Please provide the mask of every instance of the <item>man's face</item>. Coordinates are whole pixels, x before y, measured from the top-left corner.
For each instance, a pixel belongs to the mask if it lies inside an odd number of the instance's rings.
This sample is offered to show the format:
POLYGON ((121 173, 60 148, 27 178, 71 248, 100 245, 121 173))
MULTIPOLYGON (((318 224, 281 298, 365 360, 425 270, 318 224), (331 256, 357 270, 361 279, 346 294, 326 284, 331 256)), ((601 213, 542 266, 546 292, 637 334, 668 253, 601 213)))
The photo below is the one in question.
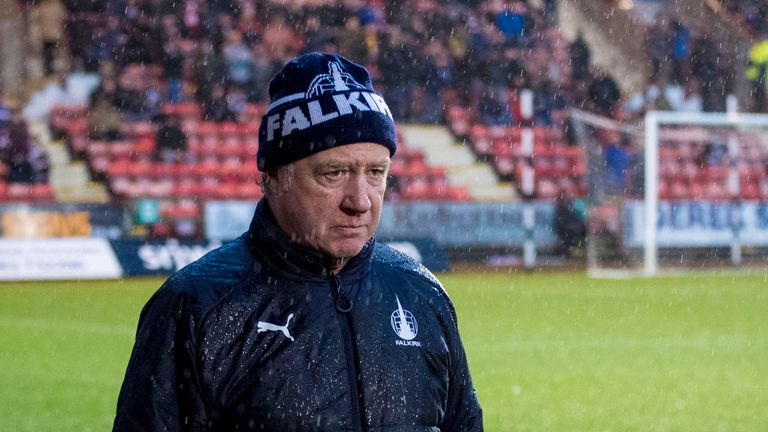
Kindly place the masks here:
POLYGON ((277 175, 273 175, 267 187, 270 207, 280 227, 296 242, 327 254, 336 259, 353 257, 361 251, 364 245, 373 235, 378 225, 390 162, 389 150, 380 144, 370 143, 357 143, 332 148, 294 162, 286 167, 277 170, 277 175))

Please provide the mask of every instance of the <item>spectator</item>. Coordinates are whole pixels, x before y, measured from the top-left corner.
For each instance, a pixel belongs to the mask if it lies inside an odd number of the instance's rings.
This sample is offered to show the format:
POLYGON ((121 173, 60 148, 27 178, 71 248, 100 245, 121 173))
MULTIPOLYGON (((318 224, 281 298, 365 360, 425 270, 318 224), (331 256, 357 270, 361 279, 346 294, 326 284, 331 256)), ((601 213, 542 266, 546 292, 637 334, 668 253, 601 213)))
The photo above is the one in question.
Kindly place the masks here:
POLYGON ((585 41, 582 32, 579 31, 575 40, 570 44, 569 49, 571 64, 571 79, 574 81, 578 81, 586 79, 589 75, 591 67, 591 53, 589 47, 585 41))
POLYGON ((356 15, 346 16, 345 27, 337 29, 337 31, 335 39, 339 48, 338 52, 356 62, 365 63, 368 61, 368 47, 366 43, 366 37, 365 32, 360 23, 360 18, 356 15))
POLYGON ((203 36, 202 13, 202 0, 186 0, 183 7, 182 30, 182 34, 186 37, 193 40, 198 40, 203 36))
POLYGON ((608 73, 601 73, 593 80, 588 89, 588 94, 590 102, 597 112, 603 115, 612 117, 615 113, 617 105, 621 98, 621 93, 615 80, 608 73))
POLYGON ((236 88, 243 90, 247 89, 251 86, 254 74, 254 60, 252 50, 242 41, 242 36, 239 31, 231 31, 226 37, 226 41, 223 47, 223 55, 227 64, 229 83, 236 88))
POLYGON ((13 111, 0 107, 0 150, 2 150, 2 160, 8 167, 8 174, 7 181, 11 183, 28 183, 47 182, 48 162, 47 154, 29 134, 26 122, 18 117, 13 111))
POLYGON ((8 173, 8 167, 12 155, 19 150, 16 147, 17 143, 11 139, 12 115, 10 110, 0 101, 0 170, 5 177, 8 173))
POLYGON ((90 139, 112 141, 122 139, 121 126, 122 128, 122 118, 120 113, 107 96, 103 95, 97 95, 93 98, 89 108, 89 113, 87 122, 90 139))
POLYGON ((273 58, 282 61, 298 53, 301 47, 300 39, 296 33, 288 23, 285 16, 281 13, 277 13, 271 17, 265 28, 262 37, 262 43, 273 58))
POLYGON ((491 125, 509 125, 514 124, 515 120, 510 109, 508 96, 507 92, 501 91, 497 88, 486 86, 481 92, 477 108, 478 116, 484 124, 491 125))
POLYGON ((667 66, 671 57, 671 49, 669 41, 671 37, 666 21, 663 19, 658 19, 647 31, 647 37, 646 48, 650 62, 650 70, 649 81, 654 82, 660 79, 667 79, 669 74, 667 66))
POLYGON ((165 163, 171 163, 184 162, 187 150, 188 150, 186 136, 181 128, 179 118, 175 115, 167 115, 161 114, 155 117, 155 121, 157 126, 156 137, 156 158, 165 163))
POLYGON ((227 90, 225 86, 221 84, 215 83, 213 86, 209 97, 203 101, 204 116, 204 120, 218 122, 237 121, 237 117, 234 111, 231 110, 227 99, 227 90))
POLYGON ((183 64, 184 58, 182 54, 178 39, 174 37, 164 44, 164 53, 163 70, 166 83, 168 101, 172 103, 180 103, 183 99, 183 64))
POLYGON ((212 90, 215 85, 227 85, 228 79, 227 64, 212 42, 204 40, 200 42, 194 65, 195 82, 197 83, 196 98, 198 102, 205 103, 210 97, 212 90))
POLYGON ((721 55, 714 42, 707 34, 696 40, 690 57, 690 61, 693 74, 697 79, 700 86, 700 91, 702 102, 702 110, 710 112, 720 112, 725 111, 725 78, 721 66, 721 55))
POLYGON ((38 184, 43 184, 48 183, 48 175, 50 167, 50 162, 48 154, 42 146, 37 141, 33 140, 30 143, 27 159, 32 169, 33 174, 32 177, 32 182, 38 184))
POLYGON ((534 90, 534 104, 533 108, 534 124, 542 126, 551 126, 553 123, 553 112, 564 109, 567 106, 560 92, 555 87, 554 83, 548 79, 542 79, 534 90))
POLYGON ((312 14, 307 16, 304 28, 305 43, 303 51, 305 53, 322 51, 328 43, 333 41, 333 35, 326 26, 323 26, 321 20, 317 15, 312 14))
POLYGON ((513 1, 508 7, 496 13, 496 25, 506 41, 508 46, 519 47, 522 45, 522 39, 526 36, 525 31, 527 27, 527 17, 525 4, 519 1, 513 1))
POLYGON ((31 11, 31 19, 36 19, 39 28, 42 45, 43 59, 43 70, 46 75, 52 75, 55 71, 55 65, 61 56, 57 55, 63 45, 64 39, 64 23, 67 17, 66 11, 60 0, 41 0, 31 11))
POLYGON ((586 227, 585 222, 576 209, 574 200, 572 195, 567 188, 562 188, 556 197, 554 209, 554 231, 560 241, 560 252, 567 257, 571 256, 574 248, 584 244, 586 237, 586 227))
POLYGON ((623 194, 627 186, 627 171, 629 164, 630 157, 629 146, 629 141, 623 138, 619 131, 610 129, 604 129, 602 138, 603 142, 603 150, 607 172, 606 186, 609 193, 614 194, 623 194))
POLYGON ((763 112, 767 109, 766 98, 766 80, 768 64, 768 32, 763 37, 750 48, 748 52, 748 60, 749 64, 746 71, 746 76, 750 83, 751 87, 750 92, 753 98, 752 103, 754 112, 763 112))
POLYGON ((400 28, 395 26, 390 26, 386 31, 383 40, 383 45, 378 61, 378 70, 387 73, 382 73, 377 82, 381 87, 386 95, 389 106, 393 115, 397 119, 405 119, 410 117, 413 90, 416 84, 412 72, 416 67, 417 60, 410 42, 400 28))
POLYGON ((263 101, 268 97, 268 85, 269 81, 277 71, 279 67, 279 63, 272 60, 267 54, 265 49, 262 44, 258 44, 253 47, 254 60, 253 67, 254 65, 252 85, 246 91, 246 95, 249 102, 256 103, 263 101))
POLYGON ((673 21, 671 27, 671 37, 669 41, 671 47, 672 61, 671 81, 677 83, 683 81, 689 72, 689 68, 687 64, 690 54, 690 47, 691 33, 683 24, 678 21, 673 21))

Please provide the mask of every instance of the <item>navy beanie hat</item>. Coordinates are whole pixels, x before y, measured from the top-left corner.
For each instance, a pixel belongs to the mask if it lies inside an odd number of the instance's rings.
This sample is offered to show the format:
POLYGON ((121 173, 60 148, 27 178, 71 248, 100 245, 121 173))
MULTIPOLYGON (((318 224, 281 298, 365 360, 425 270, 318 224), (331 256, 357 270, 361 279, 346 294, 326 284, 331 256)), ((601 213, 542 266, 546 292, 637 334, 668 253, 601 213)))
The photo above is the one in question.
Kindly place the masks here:
POLYGON ((378 143, 388 148, 391 156, 395 153, 397 144, 394 121, 390 110, 381 95, 375 92, 368 71, 363 67, 337 54, 309 53, 293 59, 286 64, 271 81, 269 86, 270 104, 267 112, 262 118, 259 133, 258 166, 261 171, 267 171, 337 146, 363 142, 378 143))

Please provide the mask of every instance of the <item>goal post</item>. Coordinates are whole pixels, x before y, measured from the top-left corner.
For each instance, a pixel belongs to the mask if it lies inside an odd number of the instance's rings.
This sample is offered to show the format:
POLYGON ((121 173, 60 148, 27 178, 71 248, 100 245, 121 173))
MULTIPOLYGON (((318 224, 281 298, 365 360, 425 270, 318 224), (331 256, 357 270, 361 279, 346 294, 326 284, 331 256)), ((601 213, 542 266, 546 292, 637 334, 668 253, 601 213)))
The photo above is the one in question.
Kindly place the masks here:
POLYGON ((573 136, 586 150, 588 177, 588 224, 587 265, 590 275, 626 277, 658 275, 661 269, 719 266, 739 266, 768 261, 768 114, 648 111, 640 122, 621 122, 574 109, 569 117, 573 136), (742 250, 749 251, 746 262, 742 250))

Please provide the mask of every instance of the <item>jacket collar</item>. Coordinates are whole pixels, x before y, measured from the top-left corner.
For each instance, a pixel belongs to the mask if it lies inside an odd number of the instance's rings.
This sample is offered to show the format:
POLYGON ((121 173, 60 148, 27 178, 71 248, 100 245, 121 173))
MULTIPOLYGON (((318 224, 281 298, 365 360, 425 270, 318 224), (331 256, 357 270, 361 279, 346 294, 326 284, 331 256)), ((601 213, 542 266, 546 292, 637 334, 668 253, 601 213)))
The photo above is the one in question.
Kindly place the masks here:
MULTIPOLYGON (((261 259, 263 263, 278 271, 284 277, 299 281, 313 281, 321 280, 327 281, 331 278, 330 265, 331 260, 328 255, 322 252, 308 248, 292 241, 288 235, 280 228, 270 209, 266 199, 262 199, 258 204, 248 231, 245 236, 246 243, 252 254, 261 259)), ((364 246, 360 253, 349 260, 339 273, 339 277, 347 281, 356 281, 363 278, 369 271, 375 239, 371 238, 364 246)))

